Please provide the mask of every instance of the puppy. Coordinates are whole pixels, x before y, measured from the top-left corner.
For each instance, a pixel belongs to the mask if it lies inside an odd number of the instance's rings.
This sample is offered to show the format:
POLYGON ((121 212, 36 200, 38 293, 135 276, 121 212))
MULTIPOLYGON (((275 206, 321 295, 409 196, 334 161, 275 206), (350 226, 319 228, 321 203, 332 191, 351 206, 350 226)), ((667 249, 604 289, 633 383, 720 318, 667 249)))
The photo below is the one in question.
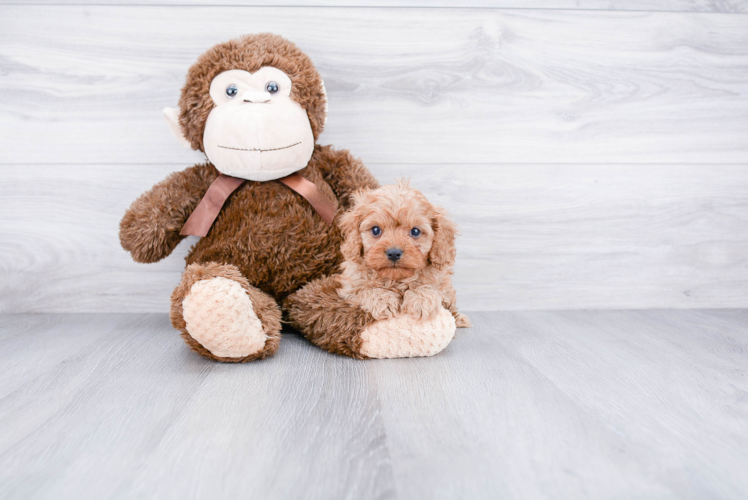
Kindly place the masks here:
POLYGON ((467 316, 458 312, 451 277, 455 256, 456 225, 446 217, 444 209, 432 205, 421 192, 411 188, 405 180, 396 185, 385 186, 375 190, 358 191, 352 195, 352 208, 340 218, 340 226, 345 238, 341 248, 345 261, 341 266, 339 296, 368 312, 377 320, 390 318, 400 313, 407 314, 417 319, 432 319, 443 306, 453 314, 457 327, 470 327, 470 322, 467 316))

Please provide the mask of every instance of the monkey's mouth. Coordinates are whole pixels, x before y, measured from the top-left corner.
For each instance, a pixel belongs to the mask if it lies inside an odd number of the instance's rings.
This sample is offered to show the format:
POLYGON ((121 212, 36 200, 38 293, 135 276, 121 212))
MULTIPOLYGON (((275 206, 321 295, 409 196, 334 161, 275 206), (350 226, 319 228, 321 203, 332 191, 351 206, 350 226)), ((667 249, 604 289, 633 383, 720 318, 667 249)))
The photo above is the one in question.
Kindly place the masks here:
POLYGON ((220 148, 232 150, 242 151, 257 152, 265 152, 282 150, 291 148, 301 144, 301 141, 296 143, 288 146, 277 148, 266 149, 254 148, 249 149, 243 148, 237 148, 219 145, 217 146, 220 148))

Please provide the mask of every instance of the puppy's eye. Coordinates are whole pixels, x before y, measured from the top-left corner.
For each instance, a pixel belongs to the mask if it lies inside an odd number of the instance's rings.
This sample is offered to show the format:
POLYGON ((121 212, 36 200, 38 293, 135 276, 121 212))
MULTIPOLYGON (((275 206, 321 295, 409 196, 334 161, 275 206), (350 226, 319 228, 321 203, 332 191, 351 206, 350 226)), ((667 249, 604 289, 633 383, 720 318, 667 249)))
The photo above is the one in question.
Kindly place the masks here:
POLYGON ((236 85, 234 84, 230 84, 226 89, 226 93, 227 97, 231 98, 235 97, 238 93, 238 89, 236 85))
POLYGON ((277 93, 279 89, 279 85, 276 82, 272 81, 266 84, 266 91, 272 94, 277 93))
POLYGON ((382 232, 381 228, 379 226, 375 226, 371 228, 371 234, 376 237, 380 236, 382 232))
POLYGON ((420 229, 416 228, 412 228, 410 231, 410 235, 415 238, 418 238, 421 234, 421 233, 420 229))

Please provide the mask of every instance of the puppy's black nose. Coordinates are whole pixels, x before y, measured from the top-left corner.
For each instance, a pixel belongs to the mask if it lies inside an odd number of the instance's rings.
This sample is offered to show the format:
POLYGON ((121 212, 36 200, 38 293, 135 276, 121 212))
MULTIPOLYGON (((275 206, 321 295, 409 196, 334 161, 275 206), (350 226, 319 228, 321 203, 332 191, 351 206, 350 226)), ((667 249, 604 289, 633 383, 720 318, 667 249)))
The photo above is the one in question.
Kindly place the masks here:
POLYGON ((396 248, 391 248, 386 250, 386 254, 388 259, 394 262, 398 261, 401 257, 403 253, 402 249, 396 248))

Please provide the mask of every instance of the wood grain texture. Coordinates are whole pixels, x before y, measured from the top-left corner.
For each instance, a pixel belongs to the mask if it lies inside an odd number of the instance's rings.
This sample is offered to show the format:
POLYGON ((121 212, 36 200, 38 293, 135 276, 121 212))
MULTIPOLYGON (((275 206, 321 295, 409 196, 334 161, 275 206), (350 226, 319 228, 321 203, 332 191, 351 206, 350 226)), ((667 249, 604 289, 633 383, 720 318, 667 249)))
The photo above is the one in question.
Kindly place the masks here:
POLYGON ((492 310, 522 309, 748 307, 748 98, 748 16, 723 13, 594 11, 600 9, 740 11, 744 3, 705 0, 556 2, 526 4, 529 10, 392 8, 85 5, 0 5, 0 186, 0 312, 163 312, 178 280, 189 243, 183 243, 171 258, 150 266, 134 264, 118 245, 117 224, 128 204, 169 172, 203 160, 203 155, 181 149, 167 131, 159 109, 175 104, 186 71, 197 55, 215 43, 246 32, 273 31, 295 40, 314 60, 327 83, 331 114, 321 142, 351 149, 385 182, 405 174, 432 199, 448 208, 463 228, 455 279, 462 308, 492 310))
MULTIPOLYGON (((464 0, 460 1, 452 0, 295 0, 291 1, 261 0, 159 0, 158 5, 224 6, 228 5, 237 6, 306 7, 351 7, 358 8, 375 7, 420 8, 464 8, 574 10, 635 11, 714 12, 733 13, 748 13, 748 5, 742 0, 567 0, 464 0)), ((123 4, 122 0, 76 0, 72 2, 57 0, 35 0, 24 2, 16 0, 0 0, 0 5, 63 5, 67 4, 114 5, 123 4)), ((147 0, 127 0, 127 5, 153 5, 147 0)))
MULTIPOLYGON (((748 307, 748 170, 742 165, 554 165, 466 165, 459 169, 460 179, 456 180, 453 165, 372 165, 371 170, 384 183, 394 182, 404 174, 434 202, 447 208, 461 227, 455 281, 461 308, 479 310, 680 307, 748 307)), ((185 264, 182 258, 195 238, 182 242, 173 255, 158 264, 135 264, 119 245, 117 224, 128 205, 141 193, 174 169, 163 165, 16 165, 0 167, 0 235, 0 312, 164 312, 185 264)))
POLYGON ((245 365, 222 365, 200 358, 184 346, 165 315, 0 315, 0 467, 0 495, 4 498, 181 498, 307 498, 311 499, 368 498, 742 498, 748 487, 748 416, 743 395, 748 391, 748 311, 721 311, 605 311, 472 313, 475 328, 462 331, 449 347, 434 358, 358 361, 324 353, 296 335, 285 333, 277 356, 245 365))
POLYGON ((313 58, 328 86, 331 116, 321 142, 349 148, 369 163, 748 163, 748 15, 714 14, 531 10, 286 8, 98 6, 1 6, 0 20, 0 132, 3 163, 170 163, 193 160, 196 156, 173 143, 159 110, 176 103, 186 70, 199 54, 217 42, 248 32, 272 31, 293 39, 313 58))

